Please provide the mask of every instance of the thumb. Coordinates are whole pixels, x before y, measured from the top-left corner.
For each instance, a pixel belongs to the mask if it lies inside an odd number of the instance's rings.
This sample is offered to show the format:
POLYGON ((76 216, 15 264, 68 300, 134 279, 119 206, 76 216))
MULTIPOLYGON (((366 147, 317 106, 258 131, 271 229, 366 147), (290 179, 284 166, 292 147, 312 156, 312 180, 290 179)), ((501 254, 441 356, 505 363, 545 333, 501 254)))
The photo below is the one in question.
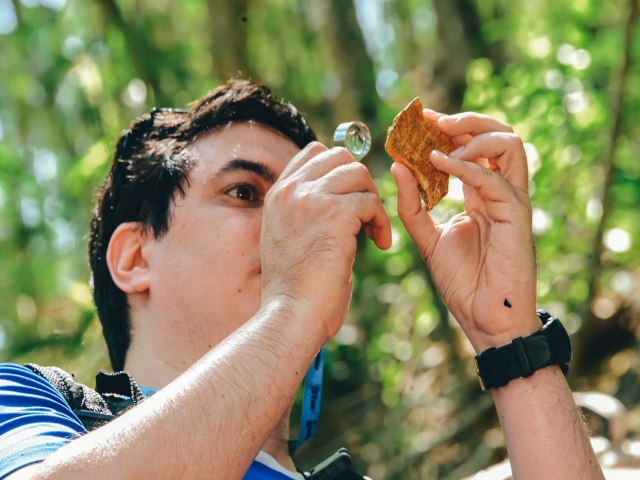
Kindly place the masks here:
POLYGON ((431 216, 427 213, 421 200, 420 194, 416 180, 410 170, 404 165, 395 161, 391 167, 391 171, 398 189, 398 200, 397 202, 398 214, 407 231, 419 249, 424 259, 429 258, 435 246, 437 239, 437 231, 435 225, 431 216))

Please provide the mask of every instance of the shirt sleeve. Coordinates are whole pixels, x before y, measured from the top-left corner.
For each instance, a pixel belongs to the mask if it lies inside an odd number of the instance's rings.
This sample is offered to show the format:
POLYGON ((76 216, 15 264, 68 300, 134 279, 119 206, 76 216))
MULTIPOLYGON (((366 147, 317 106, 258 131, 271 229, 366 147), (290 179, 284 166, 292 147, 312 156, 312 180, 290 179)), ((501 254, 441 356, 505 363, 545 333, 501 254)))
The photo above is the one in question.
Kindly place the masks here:
POLYGON ((6 363, 0 365, 0 479, 30 464, 40 462, 76 437, 87 431, 59 392, 47 381, 26 367, 6 363))

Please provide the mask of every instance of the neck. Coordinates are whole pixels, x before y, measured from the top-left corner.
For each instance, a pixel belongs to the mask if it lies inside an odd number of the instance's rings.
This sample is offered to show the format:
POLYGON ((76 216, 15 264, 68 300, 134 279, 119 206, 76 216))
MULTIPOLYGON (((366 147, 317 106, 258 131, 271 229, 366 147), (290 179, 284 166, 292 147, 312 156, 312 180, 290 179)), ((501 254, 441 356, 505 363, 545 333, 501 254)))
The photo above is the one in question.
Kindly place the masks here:
POLYGON ((138 384, 146 387, 163 388, 180 375, 182 371, 167 363, 150 352, 139 348, 132 348, 128 353, 125 368, 131 374, 138 384))

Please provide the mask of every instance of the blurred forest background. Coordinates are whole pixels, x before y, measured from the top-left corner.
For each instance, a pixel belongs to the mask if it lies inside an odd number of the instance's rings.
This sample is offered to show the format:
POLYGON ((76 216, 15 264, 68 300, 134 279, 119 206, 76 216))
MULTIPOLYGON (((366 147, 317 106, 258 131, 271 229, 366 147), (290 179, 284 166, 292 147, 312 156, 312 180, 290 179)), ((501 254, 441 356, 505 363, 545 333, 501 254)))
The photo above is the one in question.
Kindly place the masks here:
MULTIPOLYGON (((627 435, 640 440, 640 349, 640 223, 637 216, 640 203, 640 35, 637 0, 270 0, 0 0, 0 360, 59 365, 92 386, 95 371, 109 366, 91 299, 85 251, 91 200, 109 164, 115 140, 133 118, 155 106, 181 107, 234 74, 269 84, 304 111, 323 140, 329 142, 336 123, 357 119, 369 124, 375 146, 366 161, 377 180, 397 233, 391 252, 381 252, 363 239, 357 264, 355 290, 348 323, 329 345, 323 409, 318 435, 300 452, 300 464, 310 466, 342 445, 350 448, 360 469, 377 479, 461 478, 505 457, 504 442, 490 396, 481 392, 474 376, 471 350, 435 293, 430 277, 395 215, 395 188, 388 171, 390 161, 381 145, 394 115, 417 95, 426 106, 447 113, 473 109, 506 119, 527 142, 539 269, 539 304, 561 318, 571 333, 576 355, 568 379, 575 390, 594 390, 614 395, 628 408, 627 435)), ((443 222, 462 208, 460 185, 452 179, 450 194, 433 213, 443 222)))

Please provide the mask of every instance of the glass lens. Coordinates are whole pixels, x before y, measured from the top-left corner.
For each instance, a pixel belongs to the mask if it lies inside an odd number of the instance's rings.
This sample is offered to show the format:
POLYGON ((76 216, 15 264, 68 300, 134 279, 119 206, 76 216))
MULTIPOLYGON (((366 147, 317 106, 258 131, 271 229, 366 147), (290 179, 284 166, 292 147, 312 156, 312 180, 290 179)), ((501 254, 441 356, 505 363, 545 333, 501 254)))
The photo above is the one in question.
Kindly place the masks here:
POLYGON ((347 148, 357 160, 361 160, 369 151, 371 146, 371 137, 369 129, 364 123, 355 121, 339 124, 334 133, 334 142, 336 146, 341 146, 347 148))

